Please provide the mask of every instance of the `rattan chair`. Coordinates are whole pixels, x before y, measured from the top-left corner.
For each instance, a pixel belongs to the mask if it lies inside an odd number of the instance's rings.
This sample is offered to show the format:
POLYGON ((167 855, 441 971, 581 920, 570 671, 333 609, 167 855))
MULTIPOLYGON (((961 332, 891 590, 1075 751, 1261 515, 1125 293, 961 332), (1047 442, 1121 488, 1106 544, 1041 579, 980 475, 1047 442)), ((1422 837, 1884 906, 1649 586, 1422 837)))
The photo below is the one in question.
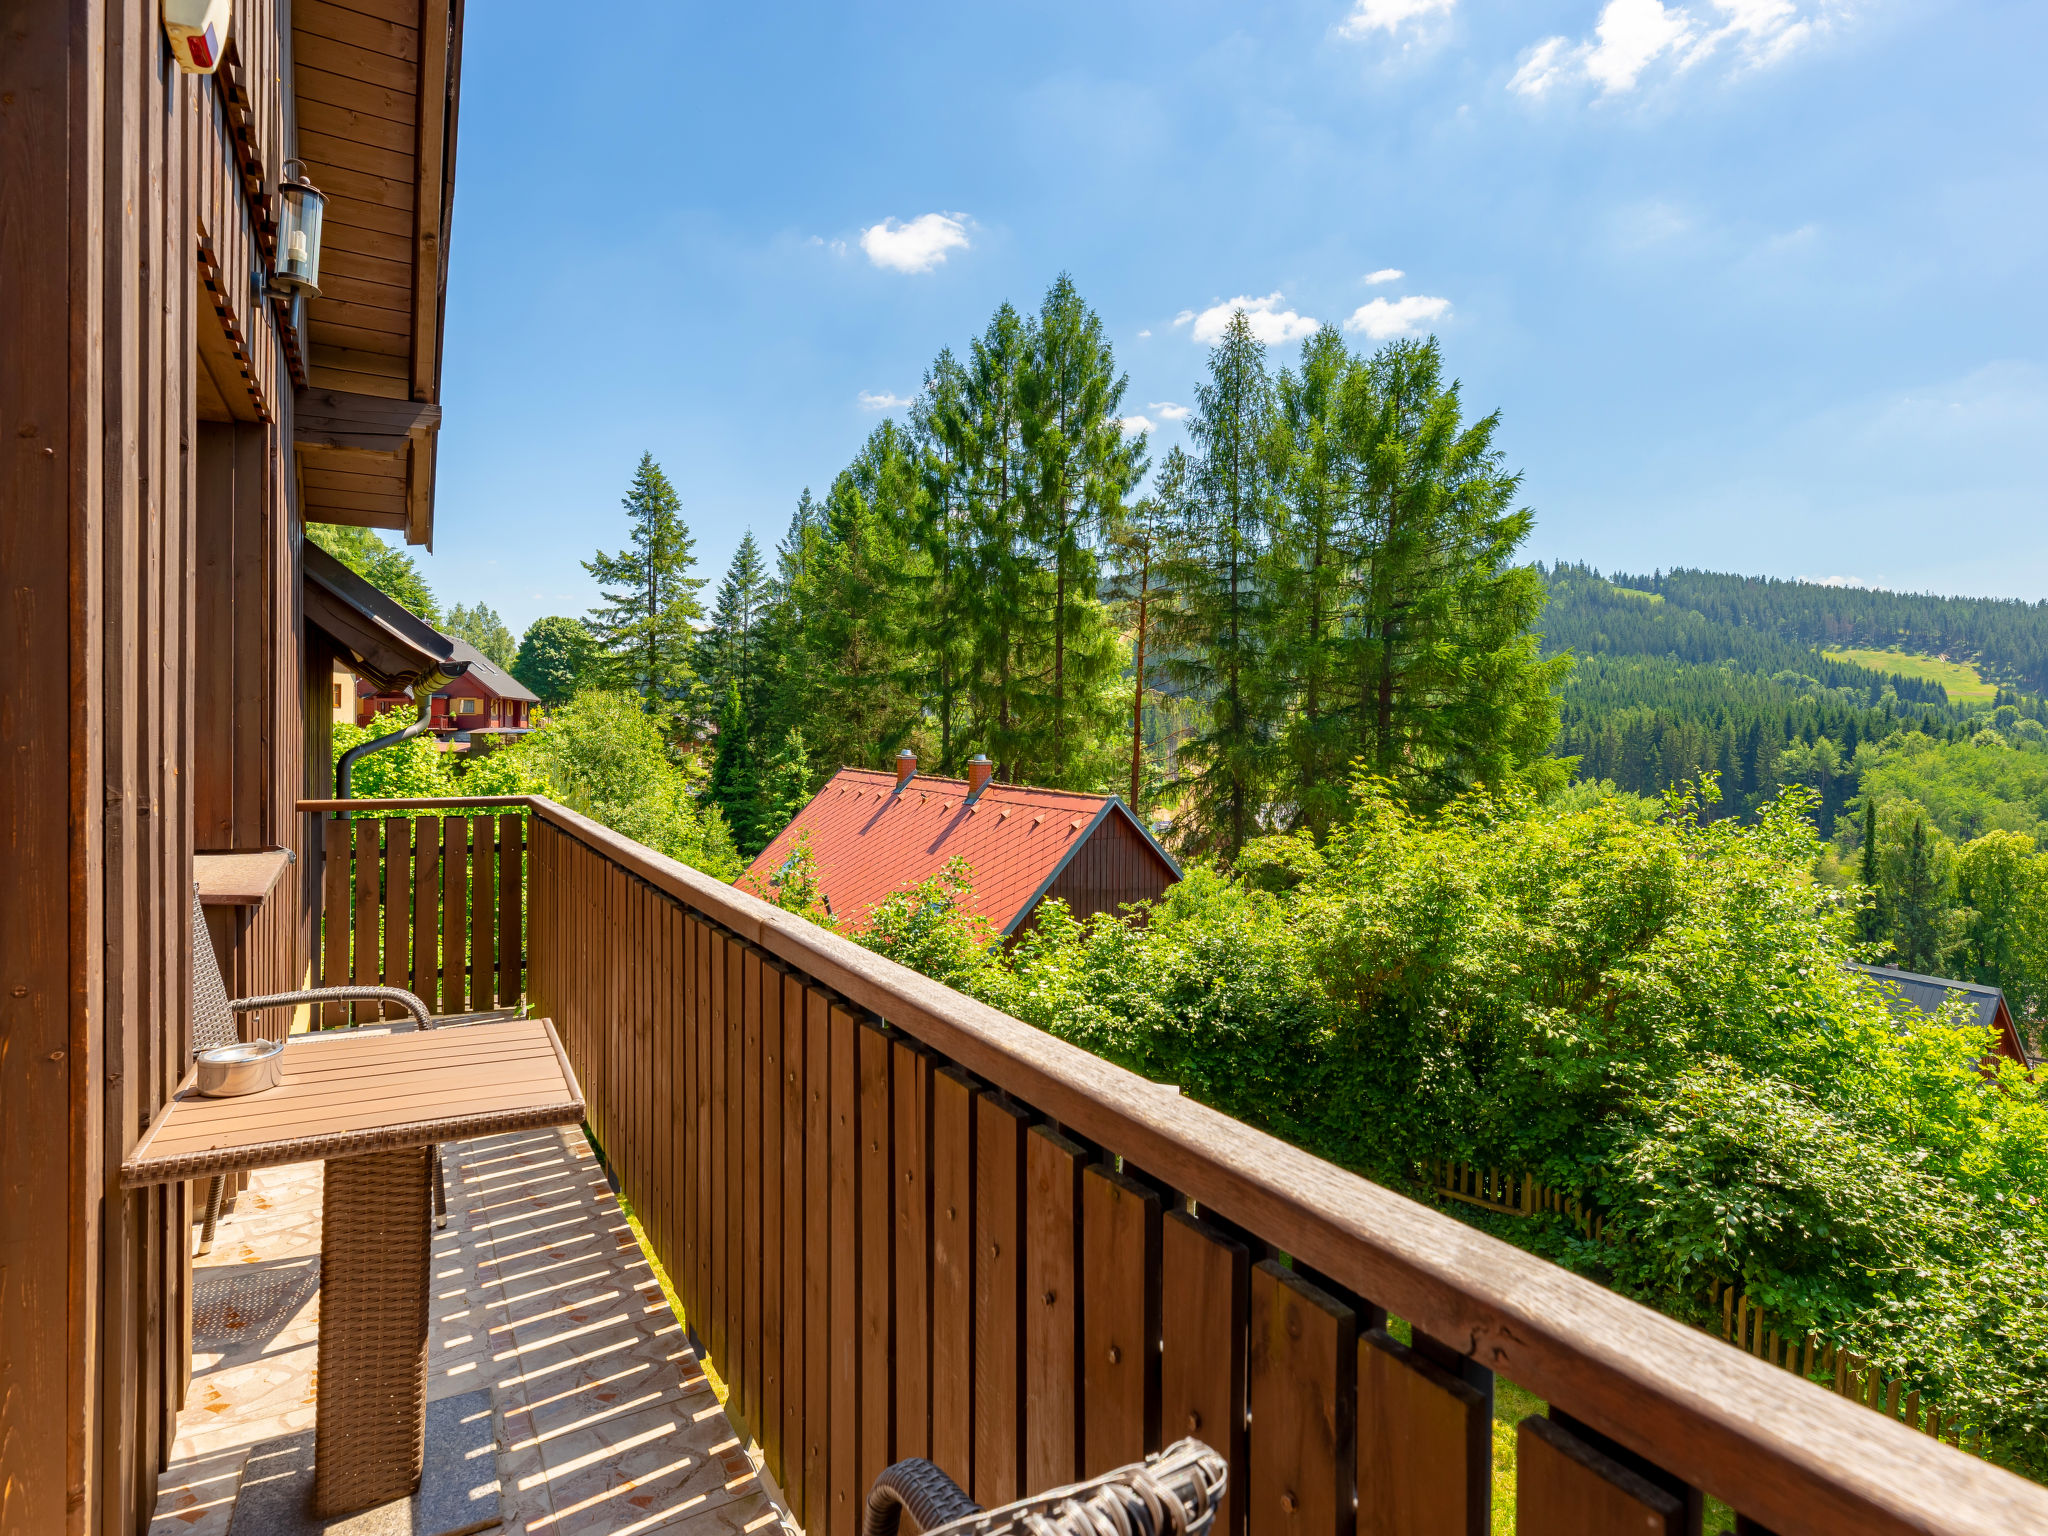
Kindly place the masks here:
MULTIPOLYGON (((424 1003, 408 990, 378 986, 345 986, 305 989, 232 1001, 228 998, 195 883, 192 906, 193 1011, 192 1020, 192 1051, 239 1043, 243 1037, 236 1016, 312 1002, 378 1002, 408 1010, 420 1030, 435 1027, 424 1003)), ((224 1200, 226 1175, 215 1175, 209 1187, 205 1217, 197 1254, 210 1253, 224 1200)), ((433 1149, 432 1180, 434 1213, 436 1228, 446 1226, 446 1200, 438 1145, 433 1149)))

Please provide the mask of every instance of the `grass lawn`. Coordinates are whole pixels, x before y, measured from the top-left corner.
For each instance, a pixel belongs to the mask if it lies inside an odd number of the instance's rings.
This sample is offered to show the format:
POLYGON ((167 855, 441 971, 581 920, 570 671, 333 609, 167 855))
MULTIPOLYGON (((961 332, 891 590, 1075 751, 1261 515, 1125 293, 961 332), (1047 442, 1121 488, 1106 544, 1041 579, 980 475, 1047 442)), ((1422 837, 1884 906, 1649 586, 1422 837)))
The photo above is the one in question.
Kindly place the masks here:
POLYGON ((1871 668, 1887 674, 1895 673, 1942 684, 1952 703, 1991 702, 1997 690, 1995 684, 1982 678, 1973 664, 1895 650, 1847 649, 1822 653, 1830 658, 1871 668))

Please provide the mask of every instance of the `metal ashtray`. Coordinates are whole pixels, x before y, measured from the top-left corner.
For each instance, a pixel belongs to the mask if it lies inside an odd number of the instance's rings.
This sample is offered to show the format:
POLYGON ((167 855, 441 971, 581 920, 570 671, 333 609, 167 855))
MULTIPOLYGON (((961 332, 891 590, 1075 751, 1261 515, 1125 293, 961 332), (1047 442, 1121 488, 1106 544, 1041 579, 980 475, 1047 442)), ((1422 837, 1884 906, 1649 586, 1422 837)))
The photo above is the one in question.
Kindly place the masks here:
POLYGON ((281 1079, 281 1062, 284 1046, 280 1041, 260 1040, 208 1049, 196 1054, 196 1090, 205 1097, 230 1097, 250 1094, 276 1087, 281 1079))

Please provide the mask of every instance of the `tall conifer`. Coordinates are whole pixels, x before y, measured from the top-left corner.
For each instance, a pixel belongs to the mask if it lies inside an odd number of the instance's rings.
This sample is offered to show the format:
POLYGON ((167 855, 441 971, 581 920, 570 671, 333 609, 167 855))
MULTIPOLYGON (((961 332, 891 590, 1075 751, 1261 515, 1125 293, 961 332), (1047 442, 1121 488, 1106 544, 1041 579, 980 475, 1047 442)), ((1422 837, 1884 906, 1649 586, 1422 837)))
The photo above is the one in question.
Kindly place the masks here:
POLYGON ((704 617, 698 594, 705 581, 690 574, 695 567, 694 540, 682 517, 678 495, 650 453, 644 454, 623 505, 628 515, 631 544, 617 555, 600 552, 583 566, 599 583, 603 602, 591 610, 586 624, 600 649, 599 659, 610 684, 638 690, 648 711, 663 718, 672 741, 698 716, 701 704, 697 675, 693 669, 694 623, 704 617))

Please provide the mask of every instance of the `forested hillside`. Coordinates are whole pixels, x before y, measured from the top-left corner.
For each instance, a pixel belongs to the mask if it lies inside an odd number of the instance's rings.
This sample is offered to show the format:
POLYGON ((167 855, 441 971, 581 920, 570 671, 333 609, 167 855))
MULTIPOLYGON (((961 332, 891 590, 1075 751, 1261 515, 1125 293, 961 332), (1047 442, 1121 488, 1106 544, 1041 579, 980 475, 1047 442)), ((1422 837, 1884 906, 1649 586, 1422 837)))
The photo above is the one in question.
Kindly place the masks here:
POLYGON ((1863 647, 1889 648, 1974 661, 1991 679, 2030 692, 2048 691, 2048 600, 2029 604, 2018 600, 1935 596, 1679 569, 1648 577, 1615 575, 1614 582, 1654 593, 1715 623, 1770 634, 1820 649, 1863 647))
POLYGON ((1563 686, 1558 755, 1578 758, 1580 777, 1651 795, 1710 771, 1720 777, 1723 813, 1753 810, 1788 783, 1806 783, 1820 796, 1820 825, 1827 828, 1856 792, 1853 765, 1859 748, 1907 726, 1945 742, 1969 738, 1992 708, 2010 703, 2024 716, 2044 718, 2039 698, 2004 689, 1985 707, 1960 706, 1934 681, 1829 658, 1819 645, 1895 646, 1903 652, 1939 653, 1885 628, 1894 614, 1945 614, 2017 652, 2037 643, 2048 656, 2048 609, 1990 600, 1911 598, 1897 594, 1693 572, 1606 578, 1585 565, 1560 564, 1545 571, 1548 599, 1543 619, 1545 654, 1572 652, 1579 660, 1563 686))

